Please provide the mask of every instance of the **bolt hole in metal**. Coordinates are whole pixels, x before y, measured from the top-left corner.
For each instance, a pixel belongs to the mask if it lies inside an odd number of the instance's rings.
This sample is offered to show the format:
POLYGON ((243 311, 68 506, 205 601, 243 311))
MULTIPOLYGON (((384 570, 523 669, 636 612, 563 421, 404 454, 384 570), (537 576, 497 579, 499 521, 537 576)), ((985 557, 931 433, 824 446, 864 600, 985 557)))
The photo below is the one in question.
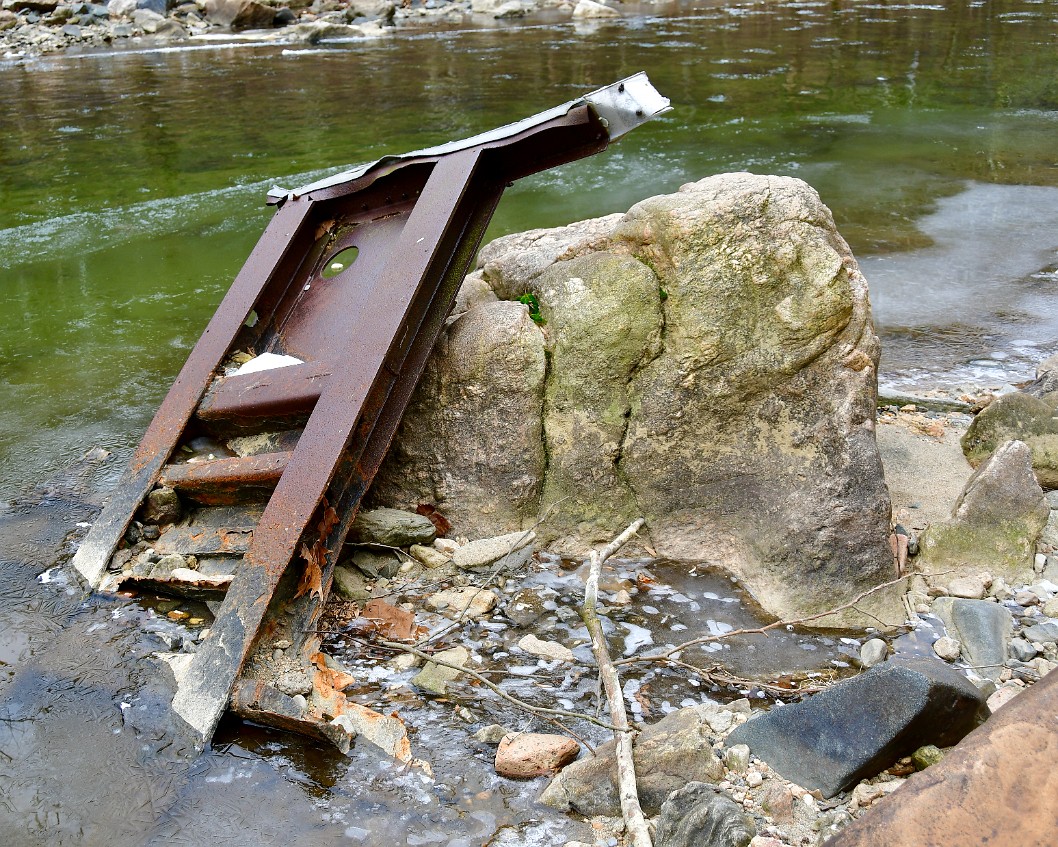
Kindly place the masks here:
POLYGON ((321 275, 325 279, 333 278, 348 268, 357 258, 360 250, 355 246, 341 250, 329 259, 325 265, 321 275))

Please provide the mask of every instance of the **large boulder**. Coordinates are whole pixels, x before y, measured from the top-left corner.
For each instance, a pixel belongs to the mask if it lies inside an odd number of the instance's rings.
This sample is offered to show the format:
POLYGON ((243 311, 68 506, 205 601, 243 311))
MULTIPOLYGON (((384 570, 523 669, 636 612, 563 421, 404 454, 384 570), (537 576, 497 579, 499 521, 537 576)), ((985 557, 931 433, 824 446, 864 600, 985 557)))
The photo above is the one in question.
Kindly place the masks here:
POLYGON ((1034 477, 1030 450, 1022 441, 1010 441, 1000 446, 974 472, 956 504, 949 520, 932 526, 922 535, 917 568, 927 572, 957 572, 963 575, 986 571, 1012 582, 1032 580, 1037 540, 1048 521, 1050 509, 1046 496, 1034 477))
MULTIPOLYGON (((537 531, 550 549, 576 555, 616 534, 636 514, 647 517, 646 541, 660 556, 718 564, 737 574, 767 610, 790 617, 829 609, 892 577, 888 538, 890 505, 874 437, 877 341, 871 322, 866 283, 827 209, 809 185, 791 178, 729 173, 686 185, 676 194, 650 198, 621 215, 501 238, 481 250, 478 270, 467 280, 475 297, 465 297, 429 365, 372 493, 374 503, 403 507, 432 502, 466 535, 491 535, 534 526, 553 504, 558 505, 537 531), (519 298, 540 306, 535 314, 519 298)), ((903 620, 896 591, 870 597, 867 610, 891 623, 903 620)))
POLYGON ((207 18, 210 22, 236 30, 268 28, 274 26, 277 9, 256 0, 205 0, 204 10, 207 18))
POLYGON ((884 663, 861 675, 835 685, 803 701, 778 707, 745 723, 730 734, 726 744, 747 744, 753 753, 787 779, 810 790, 818 789, 828 798, 875 774, 924 745, 951 746, 989 716, 984 696, 961 674, 938 660, 922 659, 884 663))

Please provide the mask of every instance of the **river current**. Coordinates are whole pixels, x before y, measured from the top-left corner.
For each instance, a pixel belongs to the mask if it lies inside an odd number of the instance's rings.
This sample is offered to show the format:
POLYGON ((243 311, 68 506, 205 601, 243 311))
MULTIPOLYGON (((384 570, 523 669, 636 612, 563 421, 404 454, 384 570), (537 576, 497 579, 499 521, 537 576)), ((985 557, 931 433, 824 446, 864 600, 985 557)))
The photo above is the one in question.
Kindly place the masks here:
POLYGON ((868 278, 883 350, 881 382, 900 389, 996 387, 1030 377, 1034 363, 1058 348, 1058 0, 901 3, 807 2, 694 3, 634 8, 619 22, 588 26, 542 18, 480 30, 451 26, 323 47, 217 46, 74 54, 0 64, 0 501, 34 489, 30 502, 0 513, 0 840, 5 844, 371 844, 379 831, 393 844, 554 844, 572 837, 567 822, 531 803, 540 786, 511 786, 491 775, 482 753, 451 742, 451 719, 440 704, 422 707, 416 739, 446 779, 433 783, 360 747, 349 760, 281 735, 226 723, 208 755, 194 758, 155 720, 166 693, 149 658, 159 644, 142 631, 160 626, 151 610, 116 598, 82 598, 71 578, 49 563, 68 548, 65 531, 92 518, 68 481, 36 489, 96 444, 116 454, 79 493, 96 500, 113 480, 268 218, 263 195, 273 183, 292 187, 358 162, 466 136, 523 117, 642 69, 674 108, 600 156, 523 181, 507 192, 491 228, 491 236, 606 214, 713 173, 742 170, 798 176, 821 192, 868 278))

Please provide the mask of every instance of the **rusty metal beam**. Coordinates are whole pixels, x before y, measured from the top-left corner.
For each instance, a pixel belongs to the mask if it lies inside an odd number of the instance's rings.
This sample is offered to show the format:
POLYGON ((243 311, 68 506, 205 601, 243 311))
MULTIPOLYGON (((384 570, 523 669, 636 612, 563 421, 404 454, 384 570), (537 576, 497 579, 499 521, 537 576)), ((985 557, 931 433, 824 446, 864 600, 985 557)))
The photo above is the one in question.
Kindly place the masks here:
MULTIPOLYGON (((146 492, 159 480, 196 501, 226 503, 248 496, 268 498, 218 616, 179 684, 173 707, 206 741, 211 736, 259 632, 287 628, 310 632, 322 611, 337 556, 362 497, 382 461, 504 187, 517 178, 603 150, 610 141, 668 107, 641 74, 562 106, 472 139, 376 162, 298 190, 269 194, 279 211, 197 345, 150 427, 118 492, 74 562, 94 586, 146 492), (296 443, 291 452, 165 466, 168 457, 204 432, 216 435, 232 428, 250 428, 273 450, 296 443), (219 377, 228 356, 246 350, 295 358, 302 363, 260 373, 219 377), (292 588, 288 565, 298 557, 314 562, 313 591, 292 588), (353 265, 335 274, 325 272, 340 251, 353 247, 360 251, 353 265)), ((173 544, 201 543, 215 548, 216 527, 201 526, 190 516, 173 544)), ((258 705, 264 689, 254 684, 252 701, 258 705)), ((300 653, 312 645, 302 636, 300 653)))
POLYGON ((216 505, 229 504, 257 500, 273 490, 281 478, 291 458, 291 452, 282 452, 239 457, 231 457, 164 466, 158 480, 160 484, 171 488, 199 503, 216 505))

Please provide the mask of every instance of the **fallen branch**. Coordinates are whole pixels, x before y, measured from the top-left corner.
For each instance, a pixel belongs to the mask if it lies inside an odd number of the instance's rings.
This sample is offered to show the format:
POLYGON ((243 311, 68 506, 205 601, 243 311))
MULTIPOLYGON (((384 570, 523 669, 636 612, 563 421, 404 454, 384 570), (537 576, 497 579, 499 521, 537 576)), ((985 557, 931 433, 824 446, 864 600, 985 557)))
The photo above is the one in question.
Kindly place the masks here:
POLYGON ((381 641, 372 642, 372 646, 378 646, 394 651, 409 653, 427 662, 464 673, 476 679, 503 699, 515 706, 536 715, 554 715, 583 720, 609 730, 617 730, 616 726, 594 718, 587 714, 566 710, 537 706, 510 695, 482 674, 467 667, 445 661, 411 646, 395 642, 381 641))
POLYGON ((628 541, 645 522, 640 517, 601 551, 591 551, 589 573, 585 588, 585 597, 581 615, 589 632, 602 683, 609 703, 611 720, 615 728, 618 786, 622 816, 633 847, 652 847, 652 841, 639 800, 633 756, 633 736, 629 728, 620 681, 609 653, 597 609, 598 585, 602 563, 628 541))

